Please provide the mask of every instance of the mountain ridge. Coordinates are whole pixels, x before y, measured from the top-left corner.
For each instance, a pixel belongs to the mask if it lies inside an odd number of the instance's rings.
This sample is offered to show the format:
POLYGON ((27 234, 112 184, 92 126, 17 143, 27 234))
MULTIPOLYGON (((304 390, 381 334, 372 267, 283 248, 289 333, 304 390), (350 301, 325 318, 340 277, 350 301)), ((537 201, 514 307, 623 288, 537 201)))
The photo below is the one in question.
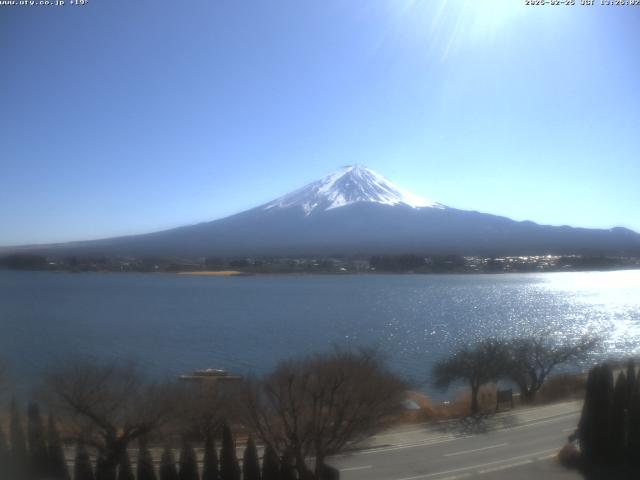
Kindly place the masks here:
POLYGON ((264 204, 221 219, 144 234, 50 245, 35 245, 0 249, 5 252, 24 251, 54 255, 166 256, 197 257, 213 255, 222 256, 298 256, 340 254, 391 254, 404 253, 482 255, 553 254, 582 253, 591 254, 640 255, 640 235, 626 228, 596 229, 541 225, 531 221, 515 221, 506 217, 473 211, 456 209, 405 191, 374 171, 359 164, 341 168, 318 180, 264 204))

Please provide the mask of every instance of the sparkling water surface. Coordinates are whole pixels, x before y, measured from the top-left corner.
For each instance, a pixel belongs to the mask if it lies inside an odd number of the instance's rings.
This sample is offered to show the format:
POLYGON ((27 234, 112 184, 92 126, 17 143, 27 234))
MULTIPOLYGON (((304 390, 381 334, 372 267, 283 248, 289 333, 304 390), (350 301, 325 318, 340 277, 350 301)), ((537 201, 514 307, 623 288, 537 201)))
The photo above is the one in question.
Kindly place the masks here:
POLYGON ((604 356, 640 353, 640 271, 478 275, 348 275, 216 277, 152 274, 18 272, 0 271, 0 356, 9 359, 14 382, 26 384, 33 382, 37 375, 69 357, 95 356, 133 358, 154 374, 172 376, 200 368, 213 367, 243 374, 265 374, 281 359, 340 346, 375 346, 387 355, 392 368, 416 382, 422 390, 435 394, 428 383, 431 365, 460 346, 491 335, 514 336, 545 332, 561 340, 591 333, 605 337, 603 347, 590 362, 604 356))

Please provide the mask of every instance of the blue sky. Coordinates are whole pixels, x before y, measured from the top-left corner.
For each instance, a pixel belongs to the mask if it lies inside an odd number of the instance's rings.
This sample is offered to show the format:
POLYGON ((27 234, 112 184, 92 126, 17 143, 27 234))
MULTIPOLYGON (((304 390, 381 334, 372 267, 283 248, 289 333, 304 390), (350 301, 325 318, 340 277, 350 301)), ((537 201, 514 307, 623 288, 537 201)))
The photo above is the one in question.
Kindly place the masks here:
POLYGON ((410 191, 453 207, 478 210, 543 223, 595 227, 625 226, 640 232, 640 7, 527 7, 517 0, 509 0, 233 1, 211 0, 167 1, 90 0, 84 7, 0 7, 0 245, 85 239, 149 231, 218 218, 266 202, 346 164, 365 164, 410 191))

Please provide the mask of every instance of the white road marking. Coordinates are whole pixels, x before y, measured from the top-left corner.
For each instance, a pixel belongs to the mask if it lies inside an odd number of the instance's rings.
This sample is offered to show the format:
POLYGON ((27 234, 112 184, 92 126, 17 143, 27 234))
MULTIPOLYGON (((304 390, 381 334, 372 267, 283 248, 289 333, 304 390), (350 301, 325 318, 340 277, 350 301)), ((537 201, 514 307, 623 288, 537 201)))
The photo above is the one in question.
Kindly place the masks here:
MULTIPOLYGON (((518 456, 471 466, 458 468, 445 471, 437 472, 409 477, 405 477, 395 480, 415 480, 431 478, 431 477, 456 473, 471 470, 475 470, 494 465, 502 464, 505 462, 511 462, 523 459, 528 459, 530 463, 532 457, 533 458, 553 452, 557 452, 557 448, 546 450, 518 456)), ((514 466, 518 465, 514 463, 510 464, 514 466)))
POLYGON ((457 480, 465 478, 468 478, 472 475, 469 473, 465 473, 467 474, 448 476, 450 477, 444 477, 438 480, 457 480))
MULTIPOLYGON (((547 405, 534 407, 518 408, 513 410, 496 413, 494 418, 517 417, 524 418, 528 418, 532 421, 571 414, 580 412, 581 408, 582 402, 577 402, 573 401, 560 402, 551 406, 547 405), (540 417, 536 414, 540 411, 553 409, 559 413, 540 417)), ((428 427, 440 424, 447 424, 456 420, 454 419, 450 420, 430 421, 411 424, 410 428, 425 426, 428 427)), ((393 435, 397 433, 411 433, 416 431, 405 432, 399 428, 396 432, 384 433, 378 434, 373 437, 393 435)))
POLYGON ((551 418, 546 420, 542 420, 529 423, 522 425, 518 425, 510 427, 505 427, 495 431, 506 431, 517 430, 530 427, 535 426, 542 424, 557 422, 560 420, 566 419, 564 417, 578 416, 580 414, 576 413, 574 414, 570 414, 561 416, 564 418, 551 418))
POLYGON ((533 460, 529 459, 520 462, 503 465, 500 466, 487 469, 480 470, 479 469, 478 474, 482 474, 491 473, 512 468, 525 465, 532 463, 533 463, 533 460))
POLYGON ((372 465, 368 465, 366 466, 359 466, 343 468, 340 469, 341 472, 352 471, 368 469, 372 469, 372 465))
MULTIPOLYGON (((335 456, 332 458, 351 457, 362 455, 367 455, 379 453, 391 452, 404 449, 415 448, 449 442, 474 436, 475 435, 462 435, 458 436, 450 435, 445 435, 417 442, 402 444, 391 445, 383 447, 371 447, 365 450, 335 456)), ((557 417, 541 420, 521 425, 500 428, 495 431, 503 431, 512 431, 558 421, 564 419, 557 417)), ((565 417, 577 416, 578 412, 560 416, 565 417)))
POLYGON ((376 448, 375 447, 368 450, 342 455, 337 455, 332 458, 336 458, 363 455, 367 455, 390 452, 405 449, 421 447, 450 442, 469 437, 470 435, 465 436, 453 437, 445 439, 439 439, 443 437, 437 439, 425 440, 425 441, 407 444, 401 444, 392 446, 376 448))
POLYGON ((557 457, 557 453, 554 453, 544 456, 537 457, 537 459, 538 461, 542 461, 550 459, 557 457))
POLYGON ((492 445, 478 448, 456 452, 445 454, 442 456, 447 457, 455 456, 482 451, 495 448, 503 447, 508 445, 508 443, 502 443, 500 444, 492 445))

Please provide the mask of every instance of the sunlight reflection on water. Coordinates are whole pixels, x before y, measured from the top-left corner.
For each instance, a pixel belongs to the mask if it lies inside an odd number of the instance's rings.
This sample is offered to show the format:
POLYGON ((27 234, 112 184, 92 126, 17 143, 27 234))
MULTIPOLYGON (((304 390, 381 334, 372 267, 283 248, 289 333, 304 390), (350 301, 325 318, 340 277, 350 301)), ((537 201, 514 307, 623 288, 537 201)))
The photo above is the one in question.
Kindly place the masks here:
POLYGON ((598 334, 604 337, 607 353, 627 354, 640 352, 640 271, 616 271, 611 272, 562 273, 549 275, 541 286, 561 295, 575 306, 565 317, 565 327, 579 330, 585 334, 598 334))
POLYGON ((242 373, 266 373, 281 359, 342 346, 376 346, 389 357, 391 367, 427 388, 432 364, 462 346, 489 336, 518 336, 545 333, 561 341, 589 334, 606 337, 601 351, 595 353, 586 363, 611 355, 640 353, 640 271, 478 275, 388 275, 205 277, 131 274, 61 274, 0 271, 0 354, 9 357, 19 378, 29 379, 67 355, 134 357, 152 372, 162 375, 175 375, 198 368, 211 367, 242 373))
MULTIPOLYGON (((392 298, 382 296, 375 307, 381 312, 393 305, 393 313, 384 326, 386 337, 381 343, 392 346, 391 354, 405 371, 415 372, 417 379, 421 374, 415 367, 417 358, 426 356, 441 357, 464 344, 468 344, 490 336, 509 337, 545 334, 560 342, 575 339, 585 335, 602 337, 602 346, 585 361, 583 366, 603 358, 640 353, 640 271, 617 271, 613 272, 564 273, 517 275, 486 275, 440 278, 424 280, 424 284, 410 292, 405 291, 403 304, 392 298)), ((431 359, 425 359, 426 363, 432 363, 431 359)))

